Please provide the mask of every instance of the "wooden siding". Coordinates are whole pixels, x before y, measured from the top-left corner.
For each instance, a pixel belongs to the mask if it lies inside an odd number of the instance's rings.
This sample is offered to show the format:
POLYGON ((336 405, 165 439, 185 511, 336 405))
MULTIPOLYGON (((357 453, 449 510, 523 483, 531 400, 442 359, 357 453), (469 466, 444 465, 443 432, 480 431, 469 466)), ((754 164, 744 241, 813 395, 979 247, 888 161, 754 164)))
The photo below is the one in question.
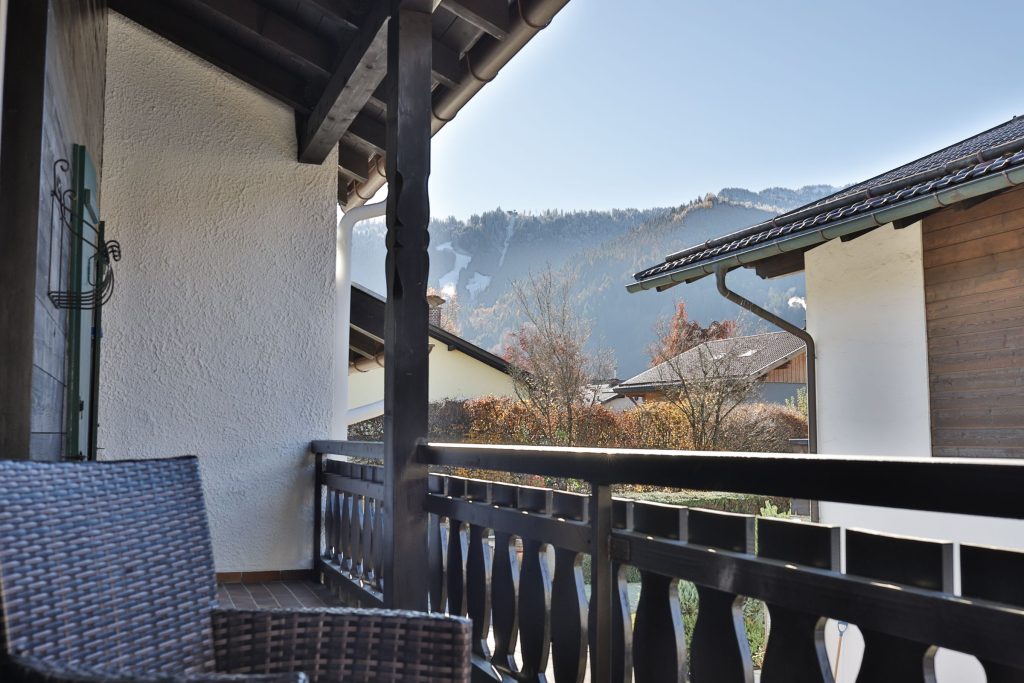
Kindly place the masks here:
POLYGON ((764 377, 763 381, 767 383, 777 383, 806 384, 807 380, 806 363, 806 352, 799 354, 790 360, 778 367, 768 372, 764 377))
POLYGON ((1024 457, 1024 189, 1016 189, 999 195, 967 209, 949 208, 923 220, 923 260, 927 319, 933 454, 937 456, 1024 457))
MULTIPOLYGON (((96 1, 50 0, 40 166, 38 232, 32 388, 32 410, 30 452, 33 459, 57 460, 62 454, 65 429, 65 383, 67 340, 67 312, 54 307, 47 297, 50 247, 50 209, 49 194, 52 188, 52 168, 57 159, 71 159, 73 144, 85 144, 100 174, 102 158, 106 41, 106 3, 96 1)), ((67 247, 65 243, 63 269, 68 268, 67 247)))

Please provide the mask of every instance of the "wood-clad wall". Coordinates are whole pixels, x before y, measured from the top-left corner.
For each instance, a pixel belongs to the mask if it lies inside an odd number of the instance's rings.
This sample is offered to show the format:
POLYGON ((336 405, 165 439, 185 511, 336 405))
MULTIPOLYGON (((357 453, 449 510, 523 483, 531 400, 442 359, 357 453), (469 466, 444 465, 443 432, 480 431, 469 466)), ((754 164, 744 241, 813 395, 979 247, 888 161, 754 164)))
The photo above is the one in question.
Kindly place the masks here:
POLYGON ((923 220, 923 257, 928 336, 933 453, 937 456, 1024 457, 1024 187, 1001 194, 967 209, 950 208, 923 220))
POLYGON ((8 252, 12 262, 6 272, 19 280, 6 289, 0 317, 6 326, 0 375, 11 382, 0 399, 0 443, 4 444, 0 457, 55 459, 61 457, 66 417, 65 396, 67 312, 56 309, 48 299, 51 220, 50 196, 54 161, 71 158, 73 143, 85 145, 100 170, 102 152, 106 43, 106 0, 10 0, 4 68, 4 130, 2 154, 3 181, 0 188, 5 233, 23 238, 16 253, 8 252), (30 395, 30 411, 21 412, 30 395))
POLYGON ((764 378, 763 382, 774 383, 807 384, 806 354, 804 351, 782 365, 768 372, 764 378))

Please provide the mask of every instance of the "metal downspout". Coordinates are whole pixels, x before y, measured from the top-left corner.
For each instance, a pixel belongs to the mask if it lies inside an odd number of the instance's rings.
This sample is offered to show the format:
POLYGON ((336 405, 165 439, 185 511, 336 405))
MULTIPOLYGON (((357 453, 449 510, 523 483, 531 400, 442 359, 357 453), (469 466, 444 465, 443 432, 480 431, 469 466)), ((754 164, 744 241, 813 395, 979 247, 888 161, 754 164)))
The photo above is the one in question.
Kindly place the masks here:
POLYGON ((371 218, 383 216, 386 210, 386 201, 350 208, 342 216, 338 224, 336 248, 336 275, 333 358, 332 411, 330 430, 330 439, 345 440, 348 435, 348 400, 349 340, 351 309, 351 254, 353 229, 356 223, 371 218))
POLYGON ((817 430, 815 348, 813 337, 805 330, 798 327, 754 303, 728 288, 726 284, 726 276, 729 271, 725 268, 719 268, 715 271, 718 291, 724 298, 763 319, 803 340, 806 346, 807 383, 808 403, 808 453, 817 453, 817 430))

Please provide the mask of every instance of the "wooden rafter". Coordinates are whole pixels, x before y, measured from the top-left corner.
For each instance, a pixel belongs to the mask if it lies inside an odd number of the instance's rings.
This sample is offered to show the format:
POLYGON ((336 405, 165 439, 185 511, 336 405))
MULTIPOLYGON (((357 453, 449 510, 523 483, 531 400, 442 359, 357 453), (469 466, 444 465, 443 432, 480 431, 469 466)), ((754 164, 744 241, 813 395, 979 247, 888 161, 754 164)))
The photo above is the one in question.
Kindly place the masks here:
POLYGON ((294 64, 304 72, 312 72, 323 79, 329 76, 335 55, 335 47, 326 39, 306 29, 255 0, 177 0, 185 3, 193 12, 238 38, 240 43, 247 40, 257 42, 280 59, 294 64))
POLYGON ((299 121, 299 160, 306 163, 322 163, 333 148, 337 144, 385 76, 387 69, 387 43, 388 3, 381 2, 375 4, 366 18, 363 25, 338 65, 314 109, 305 119, 299 121))
POLYGON ((505 0, 442 0, 442 6, 457 16, 501 41, 507 36, 509 29, 509 3, 505 0))
POLYGON ((299 112, 308 112, 310 108, 306 97, 304 81, 275 62, 250 49, 226 39, 222 33, 182 13, 172 5, 162 2, 139 2, 135 0, 109 0, 110 8, 186 50, 196 55, 276 99, 287 104, 299 112))

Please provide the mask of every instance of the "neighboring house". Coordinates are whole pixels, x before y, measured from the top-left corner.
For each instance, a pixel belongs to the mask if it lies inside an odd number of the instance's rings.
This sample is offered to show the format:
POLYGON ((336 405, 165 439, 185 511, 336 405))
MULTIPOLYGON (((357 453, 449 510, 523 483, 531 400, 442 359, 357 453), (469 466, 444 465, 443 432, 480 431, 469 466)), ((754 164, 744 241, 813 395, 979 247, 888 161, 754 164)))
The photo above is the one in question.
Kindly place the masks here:
POLYGON ((584 402, 593 405, 600 405, 615 412, 620 412, 635 407, 637 403, 636 399, 629 398, 618 392, 618 387, 621 383, 620 379, 614 378, 598 383, 588 385, 584 393, 584 402))
POLYGON ((615 389, 619 395, 640 401, 653 401, 666 400, 665 391, 679 386, 681 380, 698 381, 709 379, 707 369, 709 365, 701 355, 709 353, 712 358, 727 359, 720 367, 724 372, 717 372, 720 376, 733 378, 744 377, 759 381, 759 391, 750 398, 770 403, 784 404, 788 400, 795 400, 798 391, 806 386, 806 355, 804 342, 786 331, 761 334, 707 342, 684 352, 671 360, 659 364, 619 384, 615 389))
MULTIPOLYGON (((1024 118, 1018 118, 765 223, 677 252, 661 263, 638 273, 630 291, 661 288, 715 274, 723 288, 725 273, 740 266, 753 268, 764 278, 805 270, 808 330, 816 344, 818 449, 821 454, 1024 458, 1024 188, 1017 187, 1024 182, 1024 118)), ((1010 547, 1024 548, 1024 523, 821 502, 821 521, 917 536, 1010 547)), ((963 658, 945 657, 960 666, 948 680, 981 681, 979 667, 963 658)), ((957 496, 957 482, 950 482, 949 496, 957 496)))
MULTIPOLYGON (((515 389, 507 361, 434 324, 429 326, 429 341, 431 348, 429 355, 429 398, 431 402, 446 399, 466 399, 490 395, 503 396, 515 396, 515 389)), ((349 369, 349 425, 383 414, 384 380, 384 349, 383 334, 385 298, 357 284, 352 284, 351 301, 349 369)))

